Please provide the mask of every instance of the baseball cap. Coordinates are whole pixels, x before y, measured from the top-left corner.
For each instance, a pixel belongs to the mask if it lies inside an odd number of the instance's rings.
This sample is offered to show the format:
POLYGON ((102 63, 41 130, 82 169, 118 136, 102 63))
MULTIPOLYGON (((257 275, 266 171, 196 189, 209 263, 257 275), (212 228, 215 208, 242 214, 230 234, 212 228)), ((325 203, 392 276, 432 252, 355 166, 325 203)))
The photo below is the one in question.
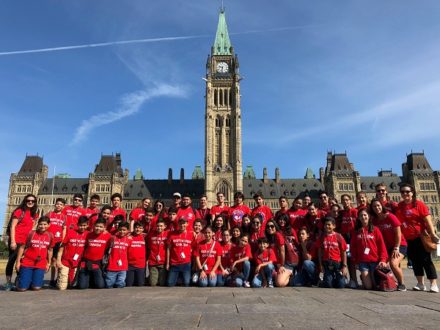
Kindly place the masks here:
POLYGON ((181 198, 181 194, 179 192, 175 192, 173 195, 173 197, 176 197, 181 198))

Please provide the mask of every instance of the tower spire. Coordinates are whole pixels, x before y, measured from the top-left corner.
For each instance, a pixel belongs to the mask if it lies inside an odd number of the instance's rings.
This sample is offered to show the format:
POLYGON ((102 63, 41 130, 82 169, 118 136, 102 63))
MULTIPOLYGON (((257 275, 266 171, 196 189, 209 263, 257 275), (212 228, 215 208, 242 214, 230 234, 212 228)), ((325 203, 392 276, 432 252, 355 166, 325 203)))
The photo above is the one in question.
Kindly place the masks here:
POLYGON ((215 41, 213 47, 213 55, 231 55, 231 43, 229 37, 227 25, 225 15, 224 7, 222 1, 222 7, 219 14, 219 18, 216 35, 215 41))

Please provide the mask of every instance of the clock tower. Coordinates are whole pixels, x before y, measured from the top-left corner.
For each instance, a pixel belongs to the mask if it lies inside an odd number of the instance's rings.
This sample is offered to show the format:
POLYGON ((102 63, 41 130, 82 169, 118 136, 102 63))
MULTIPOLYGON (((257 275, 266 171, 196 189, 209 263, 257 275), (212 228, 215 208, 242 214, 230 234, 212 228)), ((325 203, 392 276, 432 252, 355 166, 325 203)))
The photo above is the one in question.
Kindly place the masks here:
POLYGON ((205 191, 210 202, 215 204, 217 192, 222 192, 225 196, 225 200, 232 205, 233 194, 237 191, 243 191, 242 162, 241 131, 240 86, 239 62, 230 41, 226 22, 224 9, 221 9, 218 24, 215 41, 207 61, 205 105, 205 191))

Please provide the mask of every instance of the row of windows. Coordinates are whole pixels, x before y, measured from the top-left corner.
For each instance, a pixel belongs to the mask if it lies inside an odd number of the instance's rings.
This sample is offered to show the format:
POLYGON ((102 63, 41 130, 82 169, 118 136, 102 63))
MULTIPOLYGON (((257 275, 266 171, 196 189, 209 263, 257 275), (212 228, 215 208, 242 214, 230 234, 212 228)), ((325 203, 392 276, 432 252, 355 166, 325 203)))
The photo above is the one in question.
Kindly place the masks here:
POLYGON ((110 185, 108 184, 96 184, 95 187, 96 192, 110 192, 110 185))
POLYGON ((354 189, 354 184, 352 183, 339 183, 339 190, 342 191, 353 191, 354 189))
POLYGON ((422 202, 429 203, 437 203, 438 201, 438 197, 434 195, 429 198, 430 197, 426 195, 422 195, 421 198, 424 201, 422 202))
POLYGON ((215 88, 214 91, 214 105, 217 106, 228 106, 232 105, 233 101, 232 90, 228 88, 215 88))
POLYGON ((420 184, 420 190, 423 191, 434 191, 436 190, 435 183, 431 183, 427 182, 426 183, 422 182, 420 184))
POLYGON ((16 188, 15 192, 18 193, 31 193, 31 189, 32 189, 31 185, 17 185, 16 188))
POLYGON ((430 209, 431 215, 436 216, 440 215, 439 214, 438 209, 437 207, 430 207, 430 209))

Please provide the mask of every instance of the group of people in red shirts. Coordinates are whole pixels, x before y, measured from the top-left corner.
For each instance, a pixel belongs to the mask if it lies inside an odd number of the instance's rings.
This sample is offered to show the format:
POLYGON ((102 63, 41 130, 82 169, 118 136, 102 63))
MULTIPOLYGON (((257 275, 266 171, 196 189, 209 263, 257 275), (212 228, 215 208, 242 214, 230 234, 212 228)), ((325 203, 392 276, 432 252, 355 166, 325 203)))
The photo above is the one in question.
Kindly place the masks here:
POLYGON ((414 188, 407 183, 400 186, 402 198, 400 204, 389 200, 385 184, 377 184, 375 198, 369 202, 364 191, 357 194, 357 208, 353 207, 350 195, 342 194, 340 203, 323 191, 319 196, 320 201, 315 205, 308 196, 295 198, 290 206, 286 196, 279 197, 280 209, 274 214, 264 202, 263 195, 253 195, 256 205, 252 210, 244 204, 244 195, 240 192, 235 193, 233 205, 227 206, 222 192, 217 193, 217 204, 208 209, 206 195, 200 198, 198 210, 192 207, 191 196, 174 192, 172 205, 166 208, 163 201, 157 200, 152 206, 150 198, 144 198, 140 206, 132 210, 128 216, 121 206, 122 196, 117 193, 111 196, 112 205, 99 206, 99 195, 92 195, 89 208, 83 208, 83 197, 80 193, 73 196, 73 204, 66 206, 64 199, 58 198, 53 211, 38 219, 36 196, 28 194, 11 216, 9 239, 9 258, 6 270, 5 290, 11 290, 14 265, 18 275, 15 287, 17 291, 42 289, 45 272, 51 271, 50 285, 61 290, 69 288, 121 288, 127 286, 173 286, 178 285, 255 287, 316 286, 331 288, 356 288, 375 289, 377 285, 374 273, 377 268, 390 268, 398 282, 398 290, 406 291, 401 263, 405 256, 411 259, 417 283, 412 289, 426 292, 425 274, 430 283, 429 291, 438 292, 436 271, 429 252, 423 246, 420 236, 425 233, 436 243, 438 239, 428 209, 424 203, 416 199, 414 188), (356 278, 359 270, 361 283, 356 278))

